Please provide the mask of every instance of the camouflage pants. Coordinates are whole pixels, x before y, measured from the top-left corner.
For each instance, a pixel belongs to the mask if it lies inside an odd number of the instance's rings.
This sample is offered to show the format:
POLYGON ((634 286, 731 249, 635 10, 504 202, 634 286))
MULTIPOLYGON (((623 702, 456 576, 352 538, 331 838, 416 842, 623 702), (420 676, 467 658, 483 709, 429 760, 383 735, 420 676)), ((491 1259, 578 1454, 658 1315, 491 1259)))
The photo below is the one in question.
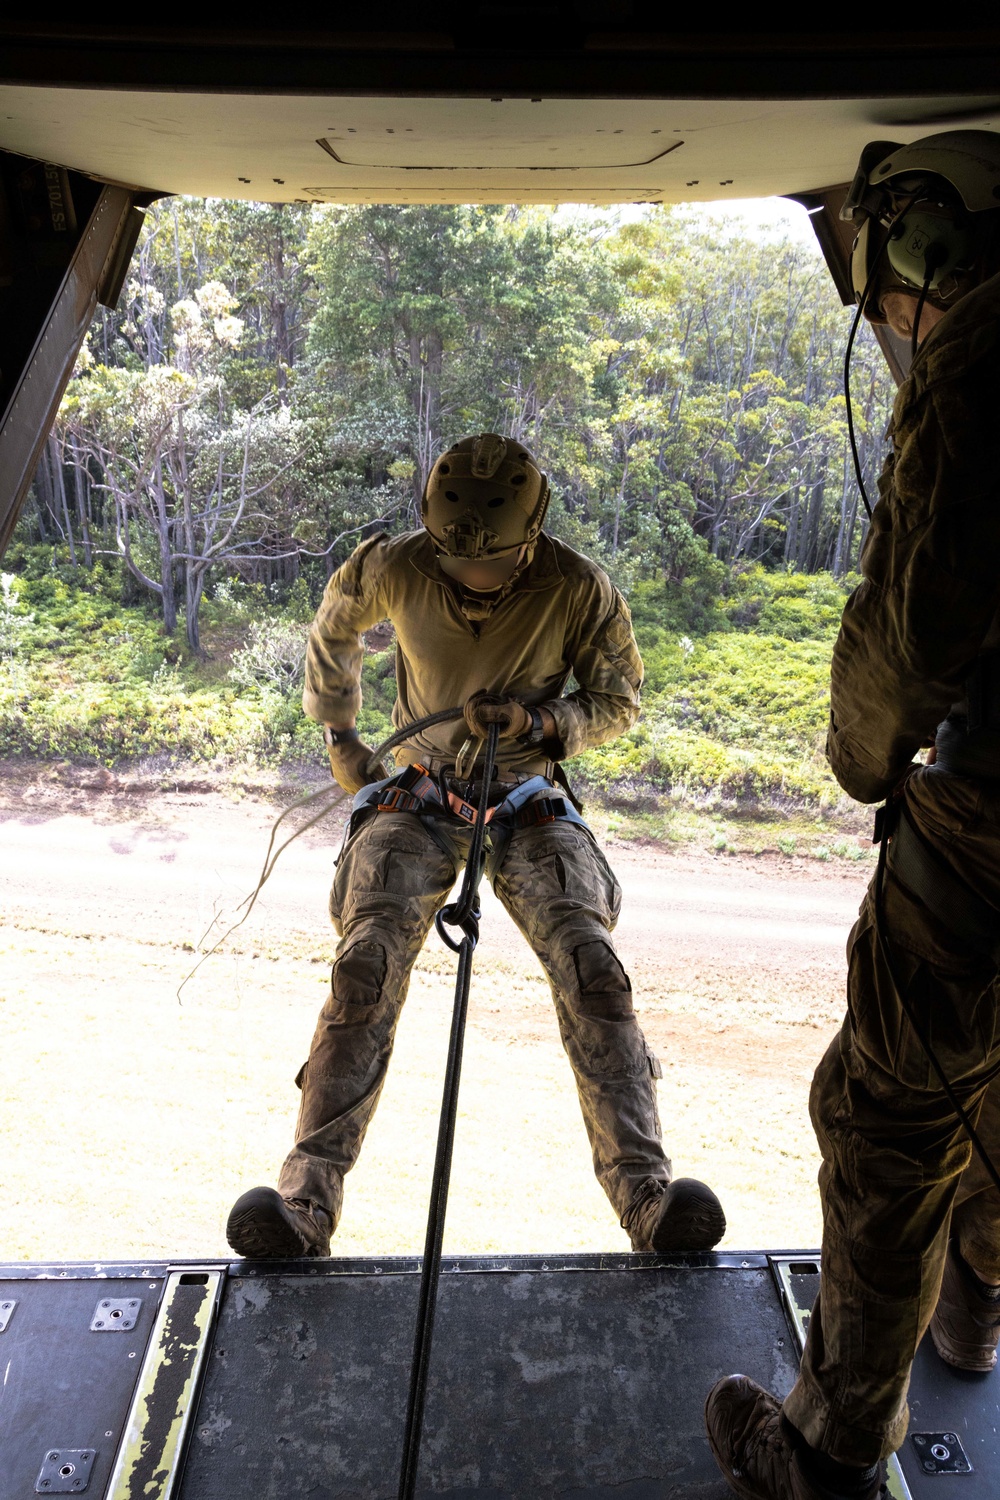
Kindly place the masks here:
MULTIPOLYGON (((282 1167, 278 1189, 287 1197, 312 1198, 340 1217, 344 1176, 356 1160, 381 1093, 412 966, 456 878, 455 865, 415 815, 384 811, 365 824, 350 840, 339 863, 331 896, 331 916, 341 938, 332 972, 331 991, 319 1017, 309 1057, 297 1080, 302 1090, 295 1146, 282 1167)), ((495 882, 497 895, 540 959, 551 987, 562 1040, 572 1066, 598 1179, 620 1217, 650 1178, 669 1180, 671 1170, 661 1144, 655 1080, 661 1073, 634 1016, 630 983, 609 937, 618 916, 621 889, 590 834, 579 826, 558 822, 515 831, 495 882)))
MULTIPOLYGON (((912 1360, 937 1303, 949 1237, 955 1235, 960 1251, 982 1275, 1000 1277, 1000 1199, 956 1118, 901 1007, 877 940, 871 889, 848 942, 848 1016, 815 1073, 810 1109, 823 1157, 819 1180, 824 1220, 821 1291, 812 1315, 799 1377, 783 1409, 811 1444, 846 1464, 869 1465, 902 1445, 908 1426, 907 1391, 912 1360)), ((1000 1166, 1000 1081, 988 1077, 1000 1062, 1000 983, 994 965, 977 958, 889 872, 885 892, 885 920, 896 968, 950 1083, 956 1086, 992 1159, 1000 1166)), ((1000 907, 1000 795, 986 793, 974 782, 929 768, 915 773, 907 784, 907 805, 914 823, 942 860, 993 905, 1000 907)))

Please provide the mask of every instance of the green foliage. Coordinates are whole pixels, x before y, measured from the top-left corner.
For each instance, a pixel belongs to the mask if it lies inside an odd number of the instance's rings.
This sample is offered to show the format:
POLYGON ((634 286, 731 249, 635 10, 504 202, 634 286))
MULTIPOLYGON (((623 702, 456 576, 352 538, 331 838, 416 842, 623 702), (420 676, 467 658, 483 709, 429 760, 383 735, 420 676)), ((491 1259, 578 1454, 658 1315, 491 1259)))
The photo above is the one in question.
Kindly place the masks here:
POLYGON ((635 730, 618 742, 584 753, 575 764, 578 775, 611 798, 626 800, 669 792, 673 797, 734 805, 785 807, 834 804, 841 796, 822 755, 829 710, 829 657, 846 594, 845 586, 828 576, 769 573, 756 566, 730 578, 726 596, 705 606, 713 627, 697 638, 677 633, 677 621, 687 623, 683 591, 640 583, 632 597, 633 619, 646 670, 643 717, 635 730))
MULTIPOLYGON (((205 660, 170 640, 147 608, 123 605, 114 597, 121 582, 114 569, 94 570, 81 584, 38 569, 36 556, 33 576, 0 574, 0 754, 113 765, 150 757, 228 765, 245 762, 268 766, 295 760, 322 761, 318 728, 300 709, 306 627, 300 616, 313 608, 301 589, 293 589, 286 609, 276 609, 260 585, 230 584, 219 588, 206 610, 206 637, 218 655, 205 660)), ((361 732, 375 744, 392 733, 390 715, 395 697, 394 652, 389 650, 367 655, 363 672, 364 707, 358 721, 361 732)))
POLYGON ((305 627, 285 619, 269 617, 255 621, 250 625, 245 645, 233 654, 229 677, 239 687, 289 698, 301 695, 308 632, 305 627))
MULTIPOLYGON (((415 524, 424 479, 437 452, 470 430, 505 430, 535 447, 553 485, 552 530, 605 565, 619 586, 665 585, 664 628, 700 632, 718 627, 722 577, 712 564, 846 573, 856 557, 863 530, 852 476, 845 465, 840 357, 848 321, 816 248, 777 237, 750 239, 736 220, 693 218, 684 208, 654 209, 623 225, 613 211, 556 212, 530 206, 315 207, 172 200, 151 206, 119 309, 100 312, 65 398, 25 527, 84 556, 120 552, 132 570, 132 593, 146 589, 159 601, 168 634, 182 621, 195 651, 201 597, 226 576, 287 585, 304 573, 313 591, 365 533, 415 524)), ((892 386, 868 329, 856 347, 857 423, 865 472, 876 468, 892 386)), ((777 633, 794 632, 803 609, 788 598, 770 621, 777 633)), ((755 607, 737 585, 728 601, 733 611, 755 607)))
MULTIPOLYGON (((318 733, 300 708, 303 650, 311 602, 302 586, 287 591, 285 608, 275 607, 263 585, 221 584, 205 608, 210 659, 199 658, 166 636, 148 607, 120 603, 121 571, 114 565, 74 579, 41 568, 41 554, 21 554, 22 574, 4 576, 0 598, 0 754, 114 763, 150 756, 228 764, 249 760, 263 765, 319 757, 318 733)), ((580 756, 570 771, 612 802, 647 801, 661 795, 708 805, 790 807, 833 804, 839 795, 823 759, 830 647, 846 589, 826 575, 769 574, 756 567, 728 580, 729 592, 713 605, 706 580, 704 609, 714 627, 702 634, 677 632, 694 617, 685 585, 638 584, 633 595, 634 619, 647 670, 643 718, 630 735, 580 756), (733 624, 741 611, 756 621, 747 629, 733 624)), ((394 648, 365 654, 360 731, 373 744, 389 735, 395 695, 394 648)), ((835 844, 833 852, 848 859, 856 856, 835 844)))
POLYGON ((736 627, 781 636, 789 640, 828 639, 838 627, 848 592, 858 580, 852 576, 838 581, 825 573, 811 575, 788 572, 769 572, 759 565, 735 571, 728 585, 722 607, 730 622, 736 627))
MULTIPOLYGON (((815 248, 780 239, 750 240, 735 221, 694 219, 683 209, 653 209, 623 225, 612 212, 493 207, 302 208, 171 199, 151 206, 120 308, 95 320, 7 564, 16 578, 0 597, 0 750, 107 761, 153 754, 208 760, 317 758, 317 733, 298 708, 302 640, 328 573, 365 535, 414 525, 426 471, 443 445, 472 430, 506 430, 534 447, 553 483, 549 529, 602 564, 629 599, 647 671, 643 720, 628 737, 582 756, 576 773, 612 797, 771 806, 824 806, 838 797, 823 758, 829 652, 863 531, 845 448, 839 361, 848 320, 815 248)), ((856 349, 857 422, 866 474, 876 469, 891 386, 867 329, 856 349)), ((395 691, 392 651, 366 654, 361 732, 374 742, 388 735, 395 691)))

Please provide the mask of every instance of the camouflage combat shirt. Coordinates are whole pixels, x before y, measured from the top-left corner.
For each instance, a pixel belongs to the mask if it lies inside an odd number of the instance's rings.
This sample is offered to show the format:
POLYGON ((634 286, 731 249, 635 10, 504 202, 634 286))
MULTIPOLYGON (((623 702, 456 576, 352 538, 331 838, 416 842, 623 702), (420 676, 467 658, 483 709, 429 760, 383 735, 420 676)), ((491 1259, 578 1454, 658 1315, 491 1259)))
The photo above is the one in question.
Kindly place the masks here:
POLYGON ((1000 275, 971 291, 946 314, 921 344, 910 374, 897 393, 891 427, 892 449, 879 480, 880 497, 860 556, 863 581, 848 600, 833 657, 828 758, 841 787, 860 802, 877 802, 892 790, 919 747, 933 743, 939 725, 962 723, 966 679, 979 652, 1000 643, 1000 313, 1000 275))
MULTIPOLYGON (((462 607, 463 592, 440 571, 432 539, 421 529, 391 538, 383 534, 362 543, 330 580, 310 633, 303 700, 305 711, 319 722, 344 723, 361 705, 362 632, 387 618, 396 630, 396 700, 392 719, 397 728, 445 708, 462 705, 478 690, 511 695, 527 705, 547 708, 556 721, 560 744, 539 749, 504 741, 501 762, 523 773, 543 772, 549 760, 566 758, 623 734, 638 719, 642 666, 625 601, 600 567, 544 532, 530 562, 484 619, 470 619, 462 607), (564 693, 572 674, 576 686, 564 693)), ((468 734, 464 720, 437 726, 413 738, 396 753, 400 764, 425 759, 454 760, 468 734)))

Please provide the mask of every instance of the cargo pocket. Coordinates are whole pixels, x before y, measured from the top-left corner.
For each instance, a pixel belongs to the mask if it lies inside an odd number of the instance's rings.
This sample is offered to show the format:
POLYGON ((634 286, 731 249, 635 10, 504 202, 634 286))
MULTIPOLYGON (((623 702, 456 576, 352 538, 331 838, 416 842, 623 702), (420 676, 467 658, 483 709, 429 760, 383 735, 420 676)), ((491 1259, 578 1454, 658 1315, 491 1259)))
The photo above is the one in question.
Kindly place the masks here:
MULTIPOLYGON (((887 882, 886 922, 890 951, 899 980, 905 985, 907 1003, 951 1084, 959 1083, 986 1068, 992 1059, 997 1015, 992 976, 982 973, 956 972, 916 951, 912 932, 904 925, 900 901, 891 898, 907 895, 887 882)), ((940 1086, 922 1042, 901 1003, 881 948, 870 903, 866 903, 849 945, 848 1005, 856 1046, 869 1061, 904 1087, 923 1092, 937 1092, 940 1086)))

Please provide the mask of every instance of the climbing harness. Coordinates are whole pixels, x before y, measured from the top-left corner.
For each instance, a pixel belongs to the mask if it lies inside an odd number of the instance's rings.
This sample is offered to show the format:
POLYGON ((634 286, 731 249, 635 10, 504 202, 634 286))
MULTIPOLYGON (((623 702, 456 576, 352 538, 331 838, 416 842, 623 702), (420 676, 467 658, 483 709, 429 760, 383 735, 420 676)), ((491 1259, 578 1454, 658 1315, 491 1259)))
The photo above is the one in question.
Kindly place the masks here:
POLYGON ((494 774, 466 783, 465 794, 454 789, 455 781, 442 771, 436 779, 424 765, 414 764, 381 781, 362 788, 355 797, 344 846, 363 825, 379 812, 403 812, 415 816, 457 867, 464 856, 461 847, 452 835, 476 826, 481 818, 489 830, 489 841, 485 849, 485 870, 492 886, 501 867, 514 831, 563 820, 587 828, 587 824, 568 795, 557 795, 551 780, 543 775, 532 776, 514 787, 499 801, 480 810, 472 790, 480 781, 489 798, 493 788, 494 774))

